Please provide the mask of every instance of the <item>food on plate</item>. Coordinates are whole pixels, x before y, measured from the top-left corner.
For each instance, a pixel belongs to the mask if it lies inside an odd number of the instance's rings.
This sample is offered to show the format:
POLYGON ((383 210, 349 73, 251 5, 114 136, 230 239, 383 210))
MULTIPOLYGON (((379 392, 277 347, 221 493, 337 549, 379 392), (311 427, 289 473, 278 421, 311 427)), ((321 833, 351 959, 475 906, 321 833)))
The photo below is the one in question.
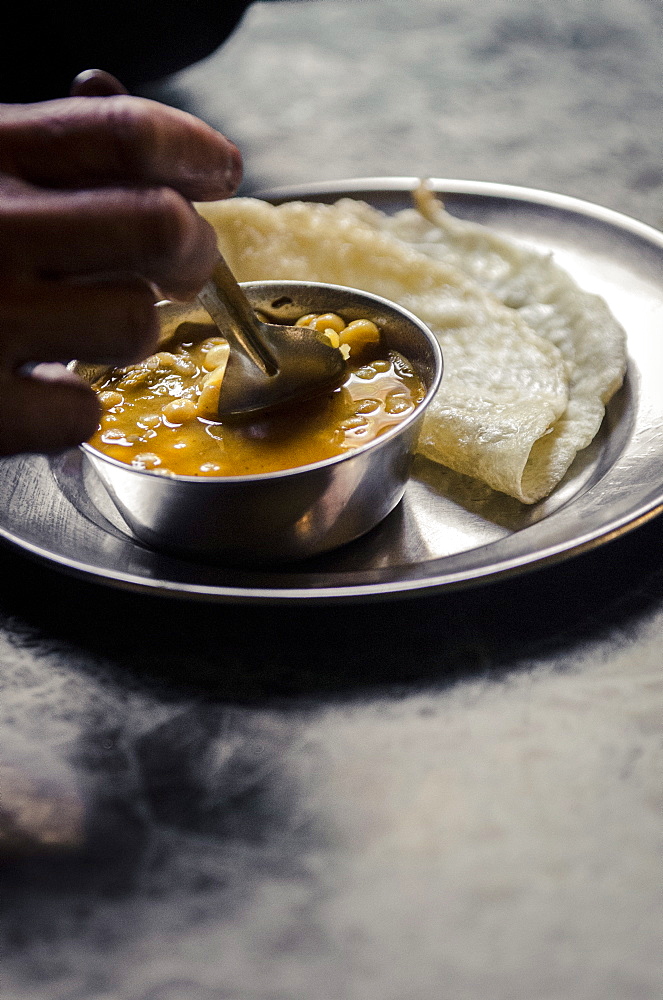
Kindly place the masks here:
POLYGON ((382 344, 378 326, 365 318, 346 323, 337 313, 305 314, 296 323, 318 330, 346 358, 346 376, 340 388, 247 422, 221 422, 214 411, 229 354, 227 341, 211 325, 183 323, 178 336, 157 353, 139 363, 105 373, 94 384, 102 409, 101 424, 89 443, 104 454, 138 468, 166 474, 194 476, 224 476, 253 475, 302 466, 346 453, 371 441, 405 419, 426 396, 425 387, 407 359, 382 344))
POLYGON ((239 198, 197 206, 216 230, 221 250, 239 280, 292 279, 321 281, 357 287, 395 301, 419 316, 439 338, 445 361, 445 377, 424 419, 418 449, 427 457, 530 504, 548 495, 563 477, 578 451, 586 447, 598 432, 606 404, 622 382, 626 364, 625 334, 601 299, 580 289, 551 257, 506 239, 483 227, 452 218, 424 184, 416 194, 414 207, 390 216, 362 202, 347 198, 332 204, 289 202, 275 206, 257 199, 239 198))

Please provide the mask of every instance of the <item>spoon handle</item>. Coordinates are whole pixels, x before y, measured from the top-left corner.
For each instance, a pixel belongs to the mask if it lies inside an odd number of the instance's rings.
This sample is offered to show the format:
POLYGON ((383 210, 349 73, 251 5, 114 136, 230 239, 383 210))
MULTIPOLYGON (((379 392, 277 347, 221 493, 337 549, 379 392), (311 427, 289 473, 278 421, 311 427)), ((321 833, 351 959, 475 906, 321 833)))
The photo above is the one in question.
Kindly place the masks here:
POLYGON ((252 361, 265 374, 269 376, 275 375, 280 369, 261 334, 261 324, 233 274, 223 258, 219 256, 211 278, 205 285, 199 294, 198 299, 224 335, 236 341, 252 361))

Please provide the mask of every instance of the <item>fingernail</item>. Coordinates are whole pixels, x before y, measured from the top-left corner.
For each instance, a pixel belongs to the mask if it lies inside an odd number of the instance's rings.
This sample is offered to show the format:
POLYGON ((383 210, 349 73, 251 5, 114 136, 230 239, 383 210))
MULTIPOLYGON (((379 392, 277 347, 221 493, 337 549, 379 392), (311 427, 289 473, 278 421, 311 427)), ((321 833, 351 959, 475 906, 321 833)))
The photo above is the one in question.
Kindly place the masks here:
POLYGON ((70 90, 70 96, 109 96, 126 95, 128 92, 121 82, 111 74, 99 69, 87 69, 78 74, 73 81, 70 90))
POLYGON ((242 179, 243 167, 241 155, 237 147, 233 147, 231 154, 231 158, 226 168, 225 175, 225 182, 229 190, 234 191, 239 185, 242 179))
POLYGON ((64 365, 56 362, 43 362, 34 364, 21 366, 20 373, 29 377, 37 379, 38 381, 50 383, 80 385, 80 380, 78 376, 64 365))

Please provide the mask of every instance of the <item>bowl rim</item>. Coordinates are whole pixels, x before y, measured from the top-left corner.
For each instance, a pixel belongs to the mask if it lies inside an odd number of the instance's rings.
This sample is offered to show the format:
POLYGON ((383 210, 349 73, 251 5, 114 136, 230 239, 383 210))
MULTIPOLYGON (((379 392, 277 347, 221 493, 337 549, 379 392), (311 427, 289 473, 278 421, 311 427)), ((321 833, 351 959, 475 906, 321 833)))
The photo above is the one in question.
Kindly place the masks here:
MULTIPOLYGON (((281 279, 240 282, 241 287, 312 286, 348 293, 355 293, 398 311, 418 328, 431 347, 434 361, 433 377, 424 397, 404 419, 371 441, 353 448, 345 453, 315 462, 270 472, 241 475, 213 476, 185 475, 149 469, 142 469, 107 455, 87 442, 82 442, 78 447, 91 458, 108 464, 120 470, 171 482, 223 484, 260 482, 271 481, 321 469, 344 462, 368 451, 386 446, 393 438, 398 436, 423 415, 439 388, 444 372, 444 358, 438 339, 426 323, 406 308, 385 297, 349 286, 313 281, 281 279)), ((159 306, 171 305, 170 300, 163 300, 155 304, 159 306)))

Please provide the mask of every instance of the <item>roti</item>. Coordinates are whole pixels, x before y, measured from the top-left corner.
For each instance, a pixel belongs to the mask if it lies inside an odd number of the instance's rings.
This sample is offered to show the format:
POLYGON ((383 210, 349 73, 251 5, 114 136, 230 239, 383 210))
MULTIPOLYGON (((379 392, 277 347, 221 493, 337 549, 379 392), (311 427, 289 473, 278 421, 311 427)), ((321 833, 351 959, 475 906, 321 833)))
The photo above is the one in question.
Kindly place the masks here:
POLYGON ((370 291, 403 305, 421 318, 439 338, 446 367, 441 386, 425 417, 418 447, 424 456, 530 504, 543 498, 560 482, 578 450, 590 443, 600 425, 606 402, 621 383, 625 367, 625 335, 601 300, 580 290, 550 258, 512 243, 481 227, 452 218, 424 187, 417 195, 418 207, 389 216, 361 202, 345 198, 332 205, 293 201, 277 206, 253 198, 237 198, 197 206, 215 228, 221 251, 239 280, 293 279, 331 282, 370 291))

